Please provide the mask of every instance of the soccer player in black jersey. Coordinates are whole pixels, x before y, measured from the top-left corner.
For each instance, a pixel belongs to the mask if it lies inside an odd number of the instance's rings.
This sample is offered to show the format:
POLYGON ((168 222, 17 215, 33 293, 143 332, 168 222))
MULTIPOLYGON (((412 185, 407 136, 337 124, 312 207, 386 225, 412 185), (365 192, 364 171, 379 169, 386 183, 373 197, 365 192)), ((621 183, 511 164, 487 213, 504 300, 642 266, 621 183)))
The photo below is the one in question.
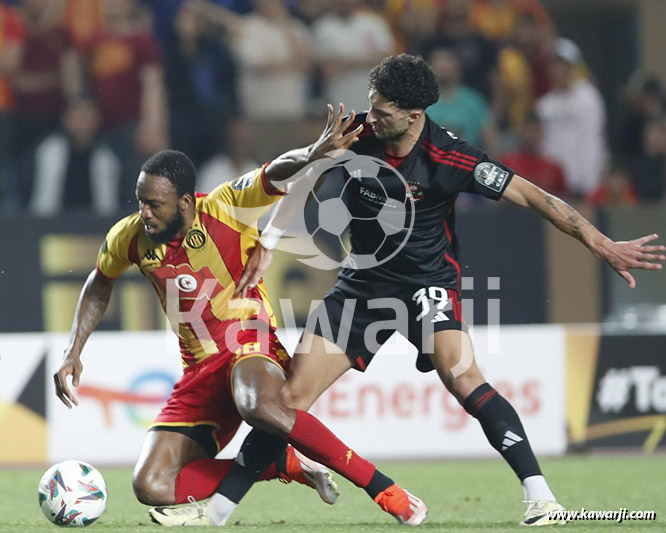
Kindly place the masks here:
MULTIPOLYGON (((544 191, 428 119, 424 110, 438 99, 438 87, 433 71, 421 58, 404 54, 386 58, 370 72, 369 112, 359 115, 350 129, 364 123, 364 130, 352 148, 355 153, 376 157, 394 166, 406 179, 414 199, 415 219, 410 235, 398 253, 380 266, 364 269, 342 268, 337 283, 322 301, 331 327, 306 329, 282 391, 282 401, 288 406, 306 411, 322 393, 350 368, 364 371, 376 352, 365 344, 365 330, 375 322, 395 319, 395 315, 367 305, 374 298, 398 298, 408 307, 408 321, 404 333, 419 350, 417 366, 422 371, 436 370, 444 385, 470 414, 478 419, 491 445, 501 454, 521 481, 528 506, 521 523, 528 526, 549 525, 548 512, 561 509, 543 476, 516 411, 485 379, 474 361, 472 344, 462 321, 459 293, 460 273, 454 227, 454 204, 458 193, 469 192, 497 200, 503 199, 531 208, 562 231, 581 241, 592 253, 604 260, 634 288, 635 282, 628 269, 661 269, 665 246, 647 244, 658 237, 652 234, 629 242, 616 242, 605 236, 566 203, 544 191), (347 344, 338 346, 340 326, 351 324, 347 344), (344 303, 355 299, 352 321, 344 313, 344 303), (432 333, 424 344, 422 332, 426 325, 432 333)), ((355 179, 347 174, 346 202, 351 212, 377 214, 376 199, 386 194, 369 180, 355 179)), ((270 262, 270 250, 275 244, 274 235, 264 235, 254 252, 237 287, 238 294, 255 285, 270 262)), ((372 248, 365 233, 355 231, 353 220, 351 226, 352 251, 358 253, 372 248)), ((279 208, 272 219, 281 228, 279 208)))

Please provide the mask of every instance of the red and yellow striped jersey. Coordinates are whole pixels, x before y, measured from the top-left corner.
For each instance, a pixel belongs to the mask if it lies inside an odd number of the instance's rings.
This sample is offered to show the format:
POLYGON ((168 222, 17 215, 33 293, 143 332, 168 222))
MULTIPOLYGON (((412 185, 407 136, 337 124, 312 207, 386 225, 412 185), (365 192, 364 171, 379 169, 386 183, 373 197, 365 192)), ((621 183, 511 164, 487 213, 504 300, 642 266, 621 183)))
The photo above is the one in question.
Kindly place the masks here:
POLYGON ((116 223, 109 231, 98 255, 97 269, 105 277, 113 279, 121 275, 131 264, 136 264, 154 287, 173 329, 179 338, 183 367, 198 363, 211 355, 228 351, 225 335, 231 326, 249 327, 251 319, 267 323, 270 329, 275 329, 275 320, 263 282, 249 292, 246 299, 231 299, 237 283, 241 276, 248 257, 247 251, 255 246, 258 235, 256 221, 283 193, 268 190, 263 169, 257 169, 232 182, 224 183, 207 195, 197 195, 194 221, 185 235, 166 244, 156 244, 147 237, 139 213, 132 214, 116 223))

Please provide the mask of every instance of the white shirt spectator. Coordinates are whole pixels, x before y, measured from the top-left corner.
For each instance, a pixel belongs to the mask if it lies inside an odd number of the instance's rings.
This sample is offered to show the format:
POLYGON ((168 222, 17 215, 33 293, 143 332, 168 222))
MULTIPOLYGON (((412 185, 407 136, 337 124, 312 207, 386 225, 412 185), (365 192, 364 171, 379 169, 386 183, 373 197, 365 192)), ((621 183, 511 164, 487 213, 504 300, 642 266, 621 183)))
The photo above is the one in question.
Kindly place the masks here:
POLYGON ((386 21, 377 14, 361 10, 357 10, 348 17, 343 17, 335 13, 325 15, 315 23, 313 30, 315 38, 317 55, 323 66, 326 79, 326 100, 335 105, 339 102, 343 102, 348 110, 362 111, 368 108, 368 71, 384 57, 391 54, 394 49, 394 40, 386 21))
MULTIPOLYGON (((40 143, 35 152, 35 181, 29 209, 31 213, 42 216, 57 214, 63 207, 70 150, 70 141, 63 133, 56 133, 48 137, 40 143)), ((90 157, 90 189, 92 200, 92 209, 99 214, 106 215, 114 213, 118 208, 118 203, 121 167, 120 162, 111 149, 104 145, 98 145, 93 150, 90 157)))
POLYGON ((202 165, 198 173, 196 191, 204 193, 208 193, 221 184, 237 178, 250 171, 259 167, 260 165, 251 159, 247 159, 236 165, 228 156, 219 154, 215 156, 202 165))
POLYGON ((233 44, 240 66, 240 75, 239 88, 244 113, 247 118, 256 120, 299 119, 305 116, 307 109, 307 100, 309 85, 308 71, 295 61, 296 49, 308 49, 310 37, 307 28, 296 19, 291 18, 279 23, 258 15, 244 17, 233 44))
POLYGON ((607 153, 605 139, 606 114, 603 99, 597 88, 587 80, 575 80, 568 89, 563 91, 551 91, 539 99, 536 105, 536 110, 543 124, 544 132, 542 144, 543 153, 559 163, 563 168, 568 189, 578 196, 585 196, 597 188, 601 182, 607 161, 607 153))

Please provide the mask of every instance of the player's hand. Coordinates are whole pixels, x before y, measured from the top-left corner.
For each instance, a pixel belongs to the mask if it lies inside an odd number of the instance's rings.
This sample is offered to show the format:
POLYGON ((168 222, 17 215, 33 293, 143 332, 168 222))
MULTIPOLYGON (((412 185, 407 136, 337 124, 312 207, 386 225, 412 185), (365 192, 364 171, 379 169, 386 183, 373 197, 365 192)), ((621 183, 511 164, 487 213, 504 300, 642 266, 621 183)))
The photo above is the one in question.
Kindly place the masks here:
POLYGON ((248 251, 248 258, 242 275, 235 289, 234 296, 240 295, 244 298, 249 290, 255 287, 259 282, 263 274, 268 268, 272 259, 272 251, 266 249, 258 242, 256 246, 248 251))
POLYGON ((629 269, 659 270, 663 268, 661 262, 666 261, 666 255, 657 252, 662 252, 666 251, 666 246, 662 245, 648 245, 646 244, 658 238, 658 234, 653 234, 629 241, 612 242, 605 246, 603 251, 602 256, 618 274, 624 278, 632 289, 636 286, 635 278, 629 273, 629 269))
POLYGON ((78 406, 78 400, 70 390, 67 383, 67 377, 72 375, 72 387, 78 387, 80 377, 83 367, 79 357, 75 356, 69 355, 64 360, 59 370, 53 376, 57 396, 70 410, 73 404, 78 406))
POLYGON ((310 153, 310 162, 314 161, 330 155, 331 152, 348 149, 352 144, 358 141, 360 133, 363 131, 363 123, 345 135, 345 131, 351 126, 357 116, 353 110, 348 117, 343 120, 345 112, 345 107, 343 103, 340 103, 337 115, 331 103, 327 105, 328 111, 327 123, 318 140, 311 146, 310 153))

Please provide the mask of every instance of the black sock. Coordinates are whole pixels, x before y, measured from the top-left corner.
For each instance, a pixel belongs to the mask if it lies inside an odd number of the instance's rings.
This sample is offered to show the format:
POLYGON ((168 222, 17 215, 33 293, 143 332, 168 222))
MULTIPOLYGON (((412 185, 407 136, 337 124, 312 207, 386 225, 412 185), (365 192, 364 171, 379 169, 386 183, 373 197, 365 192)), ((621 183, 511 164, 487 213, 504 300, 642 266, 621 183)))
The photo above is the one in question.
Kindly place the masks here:
POLYGON ((276 474, 282 474, 287 475, 287 452, 286 447, 283 453, 275 460, 276 474))
POLYGON ((390 478, 381 473, 379 470, 375 470, 375 472, 372 477, 368 485, 364 489, 369 496, 374 500, 378 494, 387 488, 394 484, 394 481, 390 478))
POLYGON ((238 455, 226 476, 217 487, 216 492, 222 494, 234 503, 238 503, 267 468, 284 454, 287 444, 284 439, 254 428, 248 435, 242 445, 238 455))
POLYGON ((541 474, 537 460, 532 450, 518 415, 510 403, 499 394, 488 383, 484 383, 472 392, 464 401, 464 407, 466 411, 479 420, 483 430, 490 443, 503 457, 511 467, 521 481, 527 477, 541 474))

